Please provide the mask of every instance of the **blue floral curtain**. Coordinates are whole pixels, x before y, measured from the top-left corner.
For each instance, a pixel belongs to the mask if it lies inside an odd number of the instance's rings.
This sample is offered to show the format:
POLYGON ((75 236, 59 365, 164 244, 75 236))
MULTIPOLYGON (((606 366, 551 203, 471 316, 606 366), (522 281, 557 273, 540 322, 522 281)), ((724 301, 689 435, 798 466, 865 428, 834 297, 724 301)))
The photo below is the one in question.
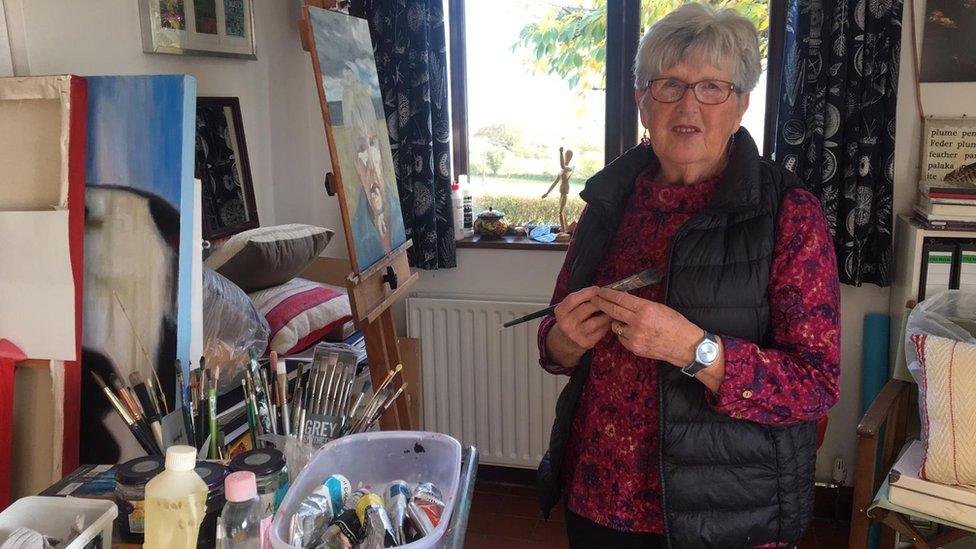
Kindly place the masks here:
POLYGON ((449 137, 450 120, 448 108, 449 93, 443 4, 441 0, 366 0, 364 7, 372 38, 388 128, 407 238, 412 239, 413 245, 408 254, 412 266, 425 269, 451 268, 456 266, 456 247, 453 230, 454 221, 451 208, 451 159, 449 137))
POLYGON ((867 282, 887 287, 890 283, 893 175, 896 100, 903 0, 788 0, 784 71, 774 158, 797 175, 819 196, 834 237, 841 282, 857 286, 867 282))

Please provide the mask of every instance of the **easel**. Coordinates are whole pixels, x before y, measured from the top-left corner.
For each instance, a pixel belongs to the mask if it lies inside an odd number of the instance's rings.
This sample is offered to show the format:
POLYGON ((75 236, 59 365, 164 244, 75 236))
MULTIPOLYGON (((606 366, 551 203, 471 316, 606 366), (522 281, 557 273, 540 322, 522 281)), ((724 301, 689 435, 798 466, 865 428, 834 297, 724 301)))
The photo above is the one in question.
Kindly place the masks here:
MULTIPOLYGON (((372 384, 375 389, 401 361, 393 315, 390 307, 405 295, 407 291, 419 278, 419 274, 411 273, 406 252, 412 244, 409 239, 363 272, 358 270, 350 216, 347 205, 331 119, 312 33, 307 6, 303 11, 303 18, 299 23, 303 48, 310 52, 324 121, 333 172, 326 173, 325 184, 329 197, 338 195, 345 232, 351 272, 345 279, 355 325, 364 334, 372 384)), ((411 430, 414 426, 406 398, 398 398, 395 406, 380 418, 380 427, 385 430, 411 430)), ((307 0, 305 5, 329 9, 335 8, 335 0, 307 0)), ((394 381, 392 391, 402 387, 402 375, 394 381)))

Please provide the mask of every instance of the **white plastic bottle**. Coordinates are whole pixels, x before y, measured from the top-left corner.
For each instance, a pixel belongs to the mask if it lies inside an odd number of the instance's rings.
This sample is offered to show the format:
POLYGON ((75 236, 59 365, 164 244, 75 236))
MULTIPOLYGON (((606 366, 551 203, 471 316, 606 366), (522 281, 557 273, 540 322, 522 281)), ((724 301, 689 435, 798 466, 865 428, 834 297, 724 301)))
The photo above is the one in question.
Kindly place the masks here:
POLYGON ((263 511, 261 501, 257 493, 256 478, 253 472, 247 471, 233 472, 225 478, 225 489, 226 503, 223 509, 218 523, 217 532, 218 549, 261 549, 264 536, 262 521, 263 511))
POLYGON ((462 196, 458 182, 456 181, 452 183, 451 190, 451 197, 454 226, 454 236, 455 240, 460 240, 464 238, 463 233, 464 213, 462 200, 462 196))
POLYGON ((199 530, 206 511, 206 501, 209 491, 207 485, 194 470, 196 463, 196 450, 189 446, 175 445, 166 449, 165 470, 147 483, 145 494, 145 549, 192 549, 196 547, 199 530))

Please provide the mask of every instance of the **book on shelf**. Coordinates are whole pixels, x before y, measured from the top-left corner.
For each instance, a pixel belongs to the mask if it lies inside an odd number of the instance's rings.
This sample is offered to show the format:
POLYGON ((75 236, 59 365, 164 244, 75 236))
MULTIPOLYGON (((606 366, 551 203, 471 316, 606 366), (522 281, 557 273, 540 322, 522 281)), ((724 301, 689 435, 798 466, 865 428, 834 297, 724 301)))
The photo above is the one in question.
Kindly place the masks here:
POLYGON ((913 219, 927 229, 942 230, 976 231, 976 218, 965 219, 961 218, 941 216, 928 214, 916 206, 914 210, 914 214, 913 219))
POLYGON ((949 203, 944 202, 927 198, 923 196, 919 200, 917 207, 922 211, 930 215, 965 218, 976 218, 976 201, 956 201, 949 203))
POLYGON ((976 196, 976 186, 972 185, 954 185, 946 183, 943 181, 921 181, 918 186, 919 192, 928 196, 939 195, 960 195, 964 198, 972 196, 976 196))

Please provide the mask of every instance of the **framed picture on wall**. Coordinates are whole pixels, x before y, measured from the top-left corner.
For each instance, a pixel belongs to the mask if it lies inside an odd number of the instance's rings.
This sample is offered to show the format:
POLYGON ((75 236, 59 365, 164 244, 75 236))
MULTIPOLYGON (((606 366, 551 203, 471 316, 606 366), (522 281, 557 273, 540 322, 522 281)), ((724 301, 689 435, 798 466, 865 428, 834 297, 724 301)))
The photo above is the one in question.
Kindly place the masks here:
POLYGON ((144 52, 151 53, 226 56, 256 59, 254 31, 253 0, 139 0, 140 17, 144 52))
POLYGON ((237 97, 199 97, 197 101, 196 122, 195 177, 202 181, 203 237, 208 240, 220 239, 259 226, 239 101, 237 97))
POLYGON ((969 38, 976 29, 976 3, 971 0, 929 0, 925 5, 925 20, 920 67, 920 82, 976 82, 976 43, 969 38))

